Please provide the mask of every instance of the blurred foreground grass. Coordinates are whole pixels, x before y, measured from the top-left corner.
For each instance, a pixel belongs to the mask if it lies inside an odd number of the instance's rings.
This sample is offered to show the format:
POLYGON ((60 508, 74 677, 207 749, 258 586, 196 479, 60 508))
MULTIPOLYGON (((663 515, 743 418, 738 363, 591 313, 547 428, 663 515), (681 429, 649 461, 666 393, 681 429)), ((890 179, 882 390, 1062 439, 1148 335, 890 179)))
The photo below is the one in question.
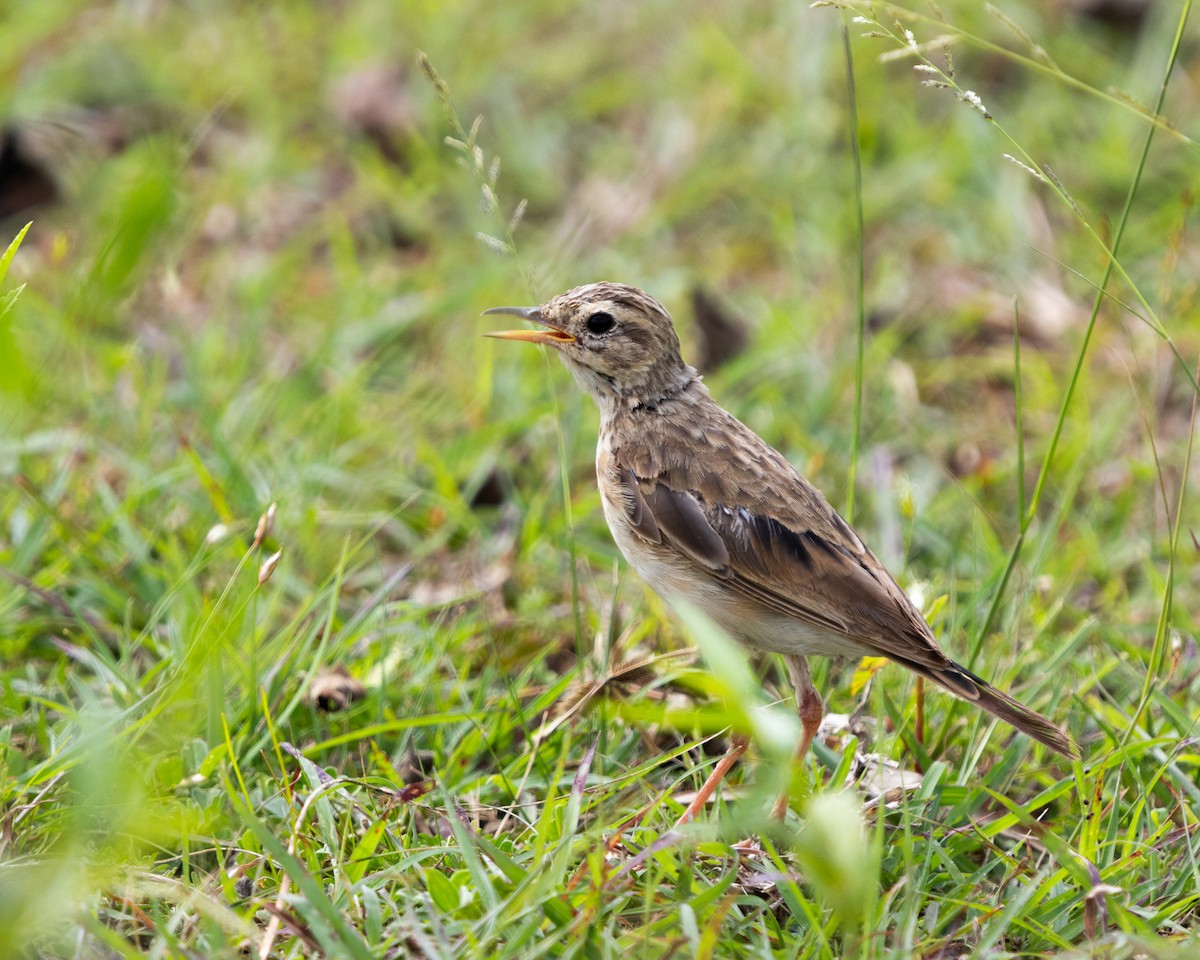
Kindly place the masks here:
POLYGON ((1188 479, 1200 330, 1200 250, 1195 235, 1200 40, 1183 3, 1151 3, 1117 26, 1073 3, 942 4, 945 21, 883 5, 844 12, 792 4, 273 4, 41 3, 17 6, 0 29, 3 246, 33 219, 0 296, 24 284, 0 334, 0 956, 78 957, 399 956, 1187 957, 1196 955, 1200 885, 1196 511, 1188 479), (856 525, 922 604, 955 657, 1071 727, 1086 757, 1074 768, 946 695, 919 696, 905 671, 886 667, 861 691, 852 664, 816 665, 832 708, 862 717, 829 738, 795 786, 802 815, 773 833, 761 819, 791 731, 789 692, 768 662, 754 676, 722 638, 670 617, 617 560, 592 488, 595 413, 555 362, 481 339, 483 307, 536 301, 601 277, 644 286, 675 311, 690 356, 705 346, 693 298, 712 298, 749 330, 749 346, 707 377, 714 394, 844 505, 853 462, 856 525), (682 791, 702 781, 729 721, 756 729, 758 757, 685 846, 667 837, 682 791), (720 671, 664 659, 585 699, 586 687, 636 658, 699 640, 720 671), (866 230, 858 243, 844 27, 852 56, 866 230), (445 143, 454 130, 415 57, 424 49, 478 147, 445 143), (919 785, 876 804, 877 775, 841 794, 844 781, 889 761, 919 785), (853 456, 858 293, 864 301, 862 452, 853 456), (1119 230, 1118 267, 1089 335, 1089 312, 1119 230), (574 701, 579 715, 536 737, 547 710, 574 701), (364 694, 343 711, 317 709, 314 678, 330 698, 364 694), (762 853, 729 847, 761 830, 762 853), (1146 120, 1166 82, 1161 124, 1146 120))

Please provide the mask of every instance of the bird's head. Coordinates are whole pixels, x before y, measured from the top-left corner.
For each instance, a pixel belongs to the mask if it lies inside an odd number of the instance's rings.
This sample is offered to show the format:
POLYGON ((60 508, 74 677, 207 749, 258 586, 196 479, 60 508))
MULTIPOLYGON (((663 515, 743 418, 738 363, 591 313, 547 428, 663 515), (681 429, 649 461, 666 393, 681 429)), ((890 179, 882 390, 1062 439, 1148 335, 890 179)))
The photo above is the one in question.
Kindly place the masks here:
POLYGON ((581 386, 601 403, 623 398, 634 401, 654 401, 674 393, 695 378, 695 371, 681 359, 679 342, 668 311, 655 299, 637 288, 618 283, 600 282, 578 287, 554 297, 539 307, 495 307, 484 313, 516 315, 542 326, 534 329, 491 332, 487 336, 549 345, 556 349, 581 386))

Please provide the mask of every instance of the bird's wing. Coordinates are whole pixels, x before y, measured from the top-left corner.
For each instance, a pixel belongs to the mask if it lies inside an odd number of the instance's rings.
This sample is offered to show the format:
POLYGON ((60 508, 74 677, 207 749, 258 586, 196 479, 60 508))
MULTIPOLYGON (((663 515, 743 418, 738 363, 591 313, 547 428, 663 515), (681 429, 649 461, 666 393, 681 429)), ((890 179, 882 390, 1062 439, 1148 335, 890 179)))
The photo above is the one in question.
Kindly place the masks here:
POLYGON ((890 575, 822 496, 780 456, 764 444, 753 453, 773 455, 769 471, 738 469, 736 458, 690 457, 686 463, 667 463, 646 449, 627 448, 616 451, 624 502, 632 527, 644 538, 679 551, 715 579, 768 608, 851 639, 857 643, 939 680, 972 700, 979 694, 969 678, 942 674, 951 664, 934 640, 925 621, 890 575))

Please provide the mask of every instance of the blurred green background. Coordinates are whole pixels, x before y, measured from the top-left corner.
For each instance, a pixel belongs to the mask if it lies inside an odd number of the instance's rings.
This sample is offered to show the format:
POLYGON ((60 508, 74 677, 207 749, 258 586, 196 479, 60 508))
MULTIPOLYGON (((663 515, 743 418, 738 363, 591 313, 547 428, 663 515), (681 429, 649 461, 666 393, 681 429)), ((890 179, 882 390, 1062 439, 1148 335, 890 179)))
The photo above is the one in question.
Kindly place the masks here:
MULTIPOLYGON (((1156 955, 1195 948, 1197 783, 1196 513, 1187 484, 1200 327, 1200 252, 1195 235, 1200 37, 1181 3, 1022 2, 838 9, 793 3, 202 3, 17 1, 0 12, 0 248, 32 221, 0 294, 24 285, 0 333, 0 954, 52 956, 237 956, 243 947, 280 956, 482 955, 932 956, 1156 955), (631 887, 604 881, 607 837, 652 802, 640 850, 679 813, 663 795, 704 775, 698 737, 738 692, 674 663, 535 743, 543 712, 629 657, 685 646, 689 635, 618 561, 594 494, 595 411, 551 357, 482 338, 487 306, 531 303, 598 278, 637 284, 666 303, 715 395, 846 508, 870 544, 925 607, 950 653, 1070 727, 1092 764, 1071 769, 943 695, 928 699, 925 736, 912 736, 918 694, 900 669, 883 670, 864 709, 883 724, 870 748, 927 775, 924 791, 847 855, 868 878, 852 897, 804 871, 814 835, 750 869, 719 844, 759 822, 730 815, 701 854, 666 846, 631 887), (1117 229, 1119 269, 1089 334, 1093 300, 1117 229), (330 682, 358 705, 328 713, 313 702, 313 678, 330 682), (1038 817, 1058 826, 1037 843, 1005 833, 1038 817), (1036 509, 1028 507, 1058 425, 1062 428, 1036 509), (859 342, 865 381, 860 425, 853 410, 859 342), (1004 154, 1048 170, 1042 182, 1004 154), (1146 119, 1166 82, 1160 123, 1146 119)), ((851 669, 821 664, 816 675, 836 711, 854 708, 851 669)), ((836 803, 811 828, 848 836, 836 803)))

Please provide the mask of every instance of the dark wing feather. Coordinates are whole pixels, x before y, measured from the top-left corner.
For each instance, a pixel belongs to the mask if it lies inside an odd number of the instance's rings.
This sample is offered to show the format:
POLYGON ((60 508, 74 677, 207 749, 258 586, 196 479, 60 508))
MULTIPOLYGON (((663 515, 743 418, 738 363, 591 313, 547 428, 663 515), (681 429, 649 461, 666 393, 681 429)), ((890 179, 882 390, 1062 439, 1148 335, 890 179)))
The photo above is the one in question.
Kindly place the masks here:
POLYGON ((675 547, 701 566, 722 577, 730 572, 730 556, 724 539, 713 527, 698 500, 690 493, 673 489, 662 483, 643 485, 631 471, 626 472, 634 481, 659 530, 667 533, 675 547))
POLYGON ((661 543, 661 535, 655 518, 641 492, 640 485, 632 471, 626 468, 621 471, 622 486, 625 496, 625 504, 626 514, 632 527, 643 539, 655 543, 661 543))

